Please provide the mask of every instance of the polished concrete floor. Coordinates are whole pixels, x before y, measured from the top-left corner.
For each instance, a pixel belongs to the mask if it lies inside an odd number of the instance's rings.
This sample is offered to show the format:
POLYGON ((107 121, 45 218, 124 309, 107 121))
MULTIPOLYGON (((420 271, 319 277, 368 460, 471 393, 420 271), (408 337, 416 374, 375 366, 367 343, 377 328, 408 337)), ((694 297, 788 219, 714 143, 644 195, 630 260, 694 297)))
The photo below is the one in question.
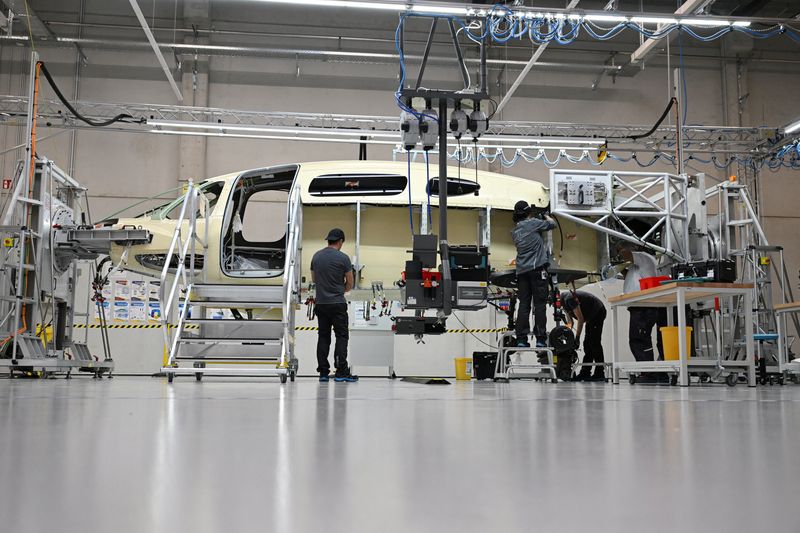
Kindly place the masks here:
POLYGON ((306 379, 282 387, 277 381, 177 380, 173 385, 151 378, 81 379, 66 380, 0 380, 0 531, 11 533, 42 532, 380 532, 580 532, 799 532, 800 520, 800 386, 749 389, 744 386, 679 388, 596 384, 470 383, 436 386, 372 379, 355 384, 322 384, 306 379))

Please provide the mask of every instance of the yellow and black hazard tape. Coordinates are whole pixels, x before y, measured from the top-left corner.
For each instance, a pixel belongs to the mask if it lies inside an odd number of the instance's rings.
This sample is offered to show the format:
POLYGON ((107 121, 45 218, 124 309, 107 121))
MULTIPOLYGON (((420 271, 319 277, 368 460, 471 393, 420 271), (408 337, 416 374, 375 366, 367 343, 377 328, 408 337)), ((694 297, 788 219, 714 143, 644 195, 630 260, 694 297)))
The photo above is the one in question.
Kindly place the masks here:
MULTIPOLYGON (((158 329, 162 327, 160 324, 109 324, 105 326, 108 329, 158 329)), ((98 324, 91 324, 87 325, 83 324, 76 324, 72 327, 77 328, 100 329, 104 326, 98 324)), ((184 328, 188 330, 194 329, 198 329, 199 326, 195 325, 185 325, 184 328)), ((174 329, 177 326, 169 325, 170 329, 174 329)))

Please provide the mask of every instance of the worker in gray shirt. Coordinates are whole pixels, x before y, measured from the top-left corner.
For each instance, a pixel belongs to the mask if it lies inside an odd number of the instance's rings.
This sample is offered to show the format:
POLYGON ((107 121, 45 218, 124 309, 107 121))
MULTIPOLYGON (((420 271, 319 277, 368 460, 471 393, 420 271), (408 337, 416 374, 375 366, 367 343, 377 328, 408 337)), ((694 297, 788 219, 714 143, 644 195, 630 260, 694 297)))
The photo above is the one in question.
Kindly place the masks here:
POLYGON ((355 382, 358 376, 353 376, 347 363, 347 349, 349 337, 347 303, 344 295, 351 290, 354 284, 353 268, 349 257, 341 251, 345 238, 344 232, 338 228, 333 228, 327 236, 328 246, 315 253, 311 262, 312 279, 316 286, 315 310, 319 325, 317 349, 318 370, 321 382, 329 382, 330 364, 328 360, 331 342, 331 329, 332 327, 336 338, 334 353, 334 362, 336 370, 334 381, 341 382, 355 382))
POLYGON ((541 219, 533 216, 531 206, 525 201, 520 201, 515 204, 512 217, 516 225, 512 231, 512 237, 517 250, 516 263, 519 309, 516 325, 517 346, 522 347, 530 347, 527 336, 531 333, 530 326, 530 315, 532 307, 534 312, 534 323, 533 334, 536 339, 536 347, 543 347, 547 346, 546 315, 546 306, 548 295, 548 251, 543 238, 543 232, 552 230, 556 224, 548 215, 541 219))

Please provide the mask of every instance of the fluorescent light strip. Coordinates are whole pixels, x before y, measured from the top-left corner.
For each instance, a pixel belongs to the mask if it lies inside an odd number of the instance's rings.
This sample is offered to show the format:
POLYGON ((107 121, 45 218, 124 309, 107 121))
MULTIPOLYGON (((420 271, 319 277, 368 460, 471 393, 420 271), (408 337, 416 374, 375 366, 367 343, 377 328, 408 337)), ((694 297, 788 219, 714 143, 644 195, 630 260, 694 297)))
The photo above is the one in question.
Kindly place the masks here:
POLYGON ((788 134, 794 133, 798 131, 800 131, 800 120, 797 121, 793 123, 792 123, 785 127, 785 133, 788 134))
POLYGON ((363 2, 352 0, 261 0, 262 2, 292 5, 296 7, 300 6, 309 7, 339 7, 368 9, 392 11, 406 11, 406 5, 381 2, 363 2))
POLYGON ((692 18, 688 19, 681 19, 679 24, 686 25, 700 26, 707 27, 711 27, 730 26, 732 22, 725 20, 714 19, 706 18, 692 18))
POLYGON ((374 144, 396 145, 398 141, 367 139, 369 140, 361 140, 360 138, 348 139, 334 138, 326 137, 322 138, 314 137, 303 137, 279 135, 257 135, 209 132, 167 130, 153 129, 149 133, 155 133, 171 135, 212 137, 242 139, 284 140, 289 140, 315 142, 327 142, 340 143, 361 144, 361 143, 374 144))
POLYGON ((643 24, 677 24, 678 20, 674 18, 658 17, 645 17, 635 16, 630 18, 631 22, 643 24))
POLYGON ((588 14, 583 17, 584 20, 600 22, 627 22, 628 18, 624 16, 616 15, 589 14, 588 14))
MULTIPOLYGON (((148 121, 148 125, 155 127, 180 128, 225 131, 241 131, 263 133, 292 134, 293 133, 303 135, 310 134, 330 136, 383 137, 396 139, 400 134, 400 132, 367 130, 337 129, 302 127, 265 126, 216 123, 202 123, 175 121, 167 121, 154 120, 148 121)), ((590 139, 559 137, 537 137, 530 142, 543 143, 571 144, 582 145, 602 145, 606 143, 606 139, 590 139)), ((500 141, 524 142, 529 139, 522 135, 484 134, 482 138, 500 141)), ((455 139, 453 135, 449 135, 449 139, 455 139)))
MULTIPOLYGON (((410 5, 406 2, 385 2, 346 0, 259 0, 264 3, 282 4, 309 7, 338 7, 402 12, 407 11, 426 14, 440 14, 464 16, 487 16, 490 11, 471 7, 455 7, 451 5, 428 3, 410 5)), ((732 22, 728 20, 707 18, 685 18, 681 19, 665 16, 635 16, 629 17, 622 15, 592 13, 536 12, 526 11, 512 11, 511 16, 529 18, 539 18, 561 20, 584 20, 600 22, 613 22, 620 23, 629 21, 640 24, 681 24, 690 26, 711 27, 720 27, 729 26, 748 27, 752 23, 748 21, 738 21, 732 22)))
MULTIPOLYGON (((334 138, 304 137, 273 135, 263 135, 233 134, 216 132, 185 131, 153 129, 148 132, 167 135, 245 139, 270 140, 284 140, 314 142, 327 142, 351 144, 377 144, 398 146, 397 141, 354 138, 350 139, 334 138)), ((481 149, 538 150, 570 150, 583 151, 596 150, 598 146, 544 146, 536 144, 532 145, 500 145, 478 144, 477 147, 481 149)), ((475 144, 462 145, 462 149, 474 148, 475 144)))
POLYGON ((386 137, 396 138, 399 134, 398 132, 385 132, 370 130, 337 129, 301 127, 262 126, 254 125, 236 124, 200 123, 173 121, 165 121, 153 120, 148 122, 148 125, 156 127, 181 128, 227 131, 241 131, 265 133, 280 133, 284 134, 295 133, 307 134, 310 133, 321 135, 340 136, 361 136, 386 137))
POLYGON ((466 8, 430 5, 415 5, 411 7, 411 11, 416 13, 437 14, 444 14, 465 16, 472 13, 474 10, 466 8))

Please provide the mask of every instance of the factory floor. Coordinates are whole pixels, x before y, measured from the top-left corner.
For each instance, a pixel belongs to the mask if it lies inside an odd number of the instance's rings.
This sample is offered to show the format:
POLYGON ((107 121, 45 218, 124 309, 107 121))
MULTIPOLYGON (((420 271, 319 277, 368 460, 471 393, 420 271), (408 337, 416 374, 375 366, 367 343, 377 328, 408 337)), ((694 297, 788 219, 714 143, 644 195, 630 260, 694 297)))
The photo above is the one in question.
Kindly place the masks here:
POLYGON ((171 386, 161 379, 118 377, 112 380, 0 380, 0 531, 12 533, 55 531, 59 533, 124 532, 479 532, 710 532, 800 532, 800 386, 748 387, 703 386, 690 388, 592 384, 458 382, 451 385, 425 385, 369 378, 355 384, 325 383, 304 379, 282 386, 276 381, 178 380, 171 386))

